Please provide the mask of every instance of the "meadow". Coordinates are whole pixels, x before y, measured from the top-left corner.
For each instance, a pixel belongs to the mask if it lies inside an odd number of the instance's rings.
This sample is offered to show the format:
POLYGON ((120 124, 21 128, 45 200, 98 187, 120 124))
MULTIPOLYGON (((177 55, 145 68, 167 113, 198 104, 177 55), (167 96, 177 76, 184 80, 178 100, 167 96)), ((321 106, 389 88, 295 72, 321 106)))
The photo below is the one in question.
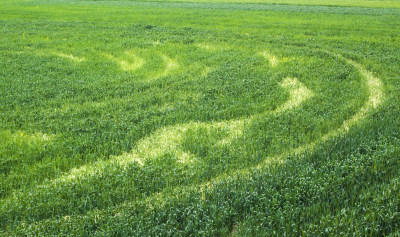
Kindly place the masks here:
POLYGON ((176 1, 2 0, 0 8, 0 236, 354 236, 400 236, 400 1, 288 0, 182 0, 176 1))

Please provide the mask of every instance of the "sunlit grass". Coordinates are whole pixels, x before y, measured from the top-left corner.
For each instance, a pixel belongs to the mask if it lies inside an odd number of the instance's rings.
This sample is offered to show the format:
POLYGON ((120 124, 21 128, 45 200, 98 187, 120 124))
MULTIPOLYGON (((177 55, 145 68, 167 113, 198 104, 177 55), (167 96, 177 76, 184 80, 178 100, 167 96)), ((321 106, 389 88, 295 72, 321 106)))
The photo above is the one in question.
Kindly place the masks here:
POLYGON ((83 57, 78 57, 73 55, 61 53, 62 52, 53 52, 54 55, 64 58, 69 59, 76 62, 81 62, 87 60, 83 57))
POLYGON ((172 71, 179 68, 179 65, 177 61, 171 58, 166 55, 162 54, 163 55, 160 55, 164 62, 165 66, 165 67, 164 71, 159 74, 158 74, 151 78, 151 80, 153 80, 164 77, 168 76, 172 71))
MULTIPOLYGON (((151 236, 155 235, 252 236, 309 236, 350 234, 372 236, 397 234, 400 228, 397 216, 399 200, 398 189, 400 142, 399 128, 398 35, 396 24, 400 11, 388 8, 388 2, 359 1, 350 3, 314 1, 310 6, 275 5, 242 1, 238 4, 227 2, 191 2, 72 1, 2 1, 0 5, 0 93, 2 97, 0 104, 0 235, 54 235, 151 236), (351 6, 357 7, 328 7, 324 5, 351 6)), ((284 1, 278 3, 310 5, 303 1, 284 1)))
POLYGON ((271 55, 269 52, 265 51, 260 54, 267 59, 271 65, 273 67, 277 66, 279 62, 278 58, 274 55, 271 55))
POLYGON ((125 71, 134 71, 144 65, 145 61, 143 58, 138 57, 135 53, 136 52, 129 51, 125 51, 124 53, 126 57, 127 57, 129 61, 122 59, 117 58, 109 54, 106 55, 106 57, 116 62, 120 65, 121 69, 125 71))
MULTIPOLYGON (((396 1, 390 0, 355 0, 351 1, 343 0, 333 0, 329 1, 321 0, 218 0, 214 1, 208 0, 175 0, 172 2, 189 2, 212 3, 218 2, 223 3, 247 3, 270 4, 277 4, 310 5, 333 6, 337 6, 370 7, 393 8, 400 8, 400 4, 396 1)), ((149 1, 156 1, 154 0, 146 0, 149 1)))

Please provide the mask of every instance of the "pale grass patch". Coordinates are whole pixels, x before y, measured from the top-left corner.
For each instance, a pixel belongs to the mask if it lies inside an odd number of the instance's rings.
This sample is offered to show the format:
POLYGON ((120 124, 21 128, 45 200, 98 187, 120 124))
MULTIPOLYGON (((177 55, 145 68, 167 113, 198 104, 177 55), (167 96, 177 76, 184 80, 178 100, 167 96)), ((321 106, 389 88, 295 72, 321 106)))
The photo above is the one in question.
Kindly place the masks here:
POLYGON ((10 140, 16 143, 36 144, 42 143, 44 142, 48 142, 52 141, 55 137, 55 134, 48 134, 40 132, 33 133, 29 134, 23 131, 20 131, 12 133, 9 131, 5 131, 0 136, 4 136, 7 137, 7 140, 10 140))
POLYGON ((154 108, 154 110, 159 110, 157 111, 163 112, 174 109, 174 108, 173 104, 169 103, 166 103, 164 104, 160 107, 154 108))
POLYGON ((97 108, 101 108, 106 106, 107 104, 106 102, 102 101, 103 102, 93 101, 88 101, 90 102, 85 102, 82 106, 81 104, 82 108, 92 107, 97 108))
MULTIPOLYGON (((297 59, 294 57, 281 57, 279 58, 276 56, 267 51, 264 51, 259 53, 259 55, 263 56, 266 60, 268 60, 270 64, 272 67, 276 67, 278 64, 283 63, 289 62, 297 59)), ((302 59, 299 60, 302 61, 302 59)))
POLYGON ((52 52, 52 54, 57 56, 60 57, 71 60, 75 62, 82 62, 87 60, 83 57, 78 57, 71 54, 67 54, 60 52, 52 52))
MULTIPOLYGON (((31 52, 28 52, 38 56, 48 56, 46 57, 53 55, 79 63, 86 61, 86 58, 84 57, 79 57, 71 54, 67 54, 62 52, 52 51, 51 52, 47 51, 36 50, 32 52, 31 49, 32 51, 32 48, 30 47, 24 47, 25 50, 27 50, 31 51, 31 52)), ((24 54, 28 53, 26 51, 17 51, 15 53, 20 54, 24 54)))
POLYGON ((178 62, 174 59, 171 58, 164 54, 160 54, 160 55, 163 60, 165 64, 165 68, 164 71, 156 75, 152 78, 150 79, 155 80, 157 80, 156 79, 168 76, 172 71, 179 68, 179 66, 178 62))
POLYGON ((243 135, 243 133, 245 126, 250 120, 250 118, 246 119, 236 120, 233 120, 225 122, 216 123, 212 126, 221 128, 226 129, 227 133, 226 137, 218 141, 217 145, 220 146, 225 146, 229 145, 236 139, 237 139, 243 135))
MULTIPOLYGON (((82 167, 76 168, 71 169, 67 175, 61 177, 61 178, 57 180, 56 179, 54 183, 62 182, 66 182, 75 180, 84 176, 94 173, 94 166, 84 165, 82 167)), ((100 163, 101 162, 97 163, 100 164, 100 163)))
POLYGON ((194 154, 187 152, 186 152, 181 149, 180 149, 175 152, 175 156, 178 158, 178 162, 183 163, 181 164, 190 163, 194 163, 197 159, 197 158, 194 154))
POLYGON ((116 160, 114 161, 121 165, 125 165, 125 166, 131 163, 133 163, 135 162, 141 166, 145 165, 144 164, 144 159, 133 150, 132 152, 128 153, 123 153, 125 154, 118 156, 112 158, 116 160))
POLYGON ((213 71, 213 68, 209 67, 206 66, 202 71, 201 73, 201 77, 205 77, 209 75, 209 73, 213 71))
POLYGON ((313 92, 306 87, 300 82, 299 82, 297 78, 286 78, 280 83, 281 87, 282 87, 289 91, 289 96, 290 94, 289 100, 279 107, 275 112, 278 113, 297 107, 306 100, 313 96, 313 92))
POLYGON ((153 159, 161 157, 166 154, 170 154, 176 157, 179 162, 184 163, 188 162, 189 160, 193 160, 194 156, 188 153, 181 149, 181 145, 183 141, 183 135, 187 130, 189 128, 195 124, 190 122, 189 124, 179 125, 167 127, 162 128, 151 135, 144 138, 140 140, 132 152, 125 154, 121 156, 115 157, 115 161, 119 164, 124 165, 134 162, 136 162, 140 165, 144 165, 145 160, 149 159, 153 159))
POLYGON ((130 60, 126 60, 120 57, 115 57, 109 54, 105 54, 105 56, 109 59, 114 61, 118 63, 122 71, 134 71, 140 68, 144 65, 146 61, 142 58, 138 56, 133 52, 135 51, 126 51, 124 52, 125 56, 130 60))
POLYGON ((221 45, 217 45, 208 43, 197 43, 199 44, 195 44, 195 46, 204 50, 210 51, 214 51, 225 50, 229 49, 229 47, 221 45))
POLYGON ((152 135, 147 137, 139 142, 135 151, 139 156, 144 157, 152 157, 154 158, 159 157, 166 153, 170 152, 175 153, 178 149, 178 145, 182 143, 183 139, 183 135, 192 124, 186 124, 180 125, 170 127, 166 127, 162 129, 157 131, 152 135))
POLYGON ((276 56, 272 54, 267 51, 265 51, 260 53, 264 58, 268 60, 271 66, 274 67, 278 65, 280 61, 276 56))
POLYGON ((122 70, 129 71, 133 71, 143 66, 145 62, 146 61, 142 58, 138 56, 132 51, 125 51, 124 53, 131 59, 130 62, 128 62, 123 60, 120 62, 121 68, 122 70))
POLYGON ((196 75, 190 78, 192 78, 192 80, 198 80, 204 78, 206 78, 211 72, 215 71, 215 69, 214 67, 210 67, 200 63, 196 63, 192 66, 194 67, 190 67, 186 68, 186 70, 196 75))

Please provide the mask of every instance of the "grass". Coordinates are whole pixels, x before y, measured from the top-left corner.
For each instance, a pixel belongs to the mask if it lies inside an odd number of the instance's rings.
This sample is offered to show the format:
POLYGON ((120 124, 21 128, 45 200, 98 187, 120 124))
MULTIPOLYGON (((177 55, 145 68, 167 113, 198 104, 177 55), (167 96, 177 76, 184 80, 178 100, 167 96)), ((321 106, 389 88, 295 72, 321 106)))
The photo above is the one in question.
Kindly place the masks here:
POLYGON ((4 1, 0 2, 0 153, 0 235, 93 235, 104 236, 201 235, 206 236, 337 235, 399 236, 400 210, 399 174, 400 140, 399 72, 400 54, 398 19, 400 15, 396 1, 245 2, 222 2, 52 1, 4 1))

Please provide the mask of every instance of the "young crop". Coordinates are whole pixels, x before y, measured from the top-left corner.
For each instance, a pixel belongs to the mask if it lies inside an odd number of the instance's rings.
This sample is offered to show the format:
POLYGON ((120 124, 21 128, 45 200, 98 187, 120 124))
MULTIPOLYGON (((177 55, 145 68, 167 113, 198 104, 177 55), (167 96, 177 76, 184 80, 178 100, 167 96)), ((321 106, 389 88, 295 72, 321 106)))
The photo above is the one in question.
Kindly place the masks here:
POLYGON ((248 2, 189 2, 75 1, 4 1, 0 3, 0 156, 0 235, 9 236, 19 235, 178 236, 236 236, 361 235, 374 236, 399 234, 399 178, 400 138, 398 66, 400 62, 397 24, 400 10, 386 1, 324 2, 285 1, 290 5, 248 2))

